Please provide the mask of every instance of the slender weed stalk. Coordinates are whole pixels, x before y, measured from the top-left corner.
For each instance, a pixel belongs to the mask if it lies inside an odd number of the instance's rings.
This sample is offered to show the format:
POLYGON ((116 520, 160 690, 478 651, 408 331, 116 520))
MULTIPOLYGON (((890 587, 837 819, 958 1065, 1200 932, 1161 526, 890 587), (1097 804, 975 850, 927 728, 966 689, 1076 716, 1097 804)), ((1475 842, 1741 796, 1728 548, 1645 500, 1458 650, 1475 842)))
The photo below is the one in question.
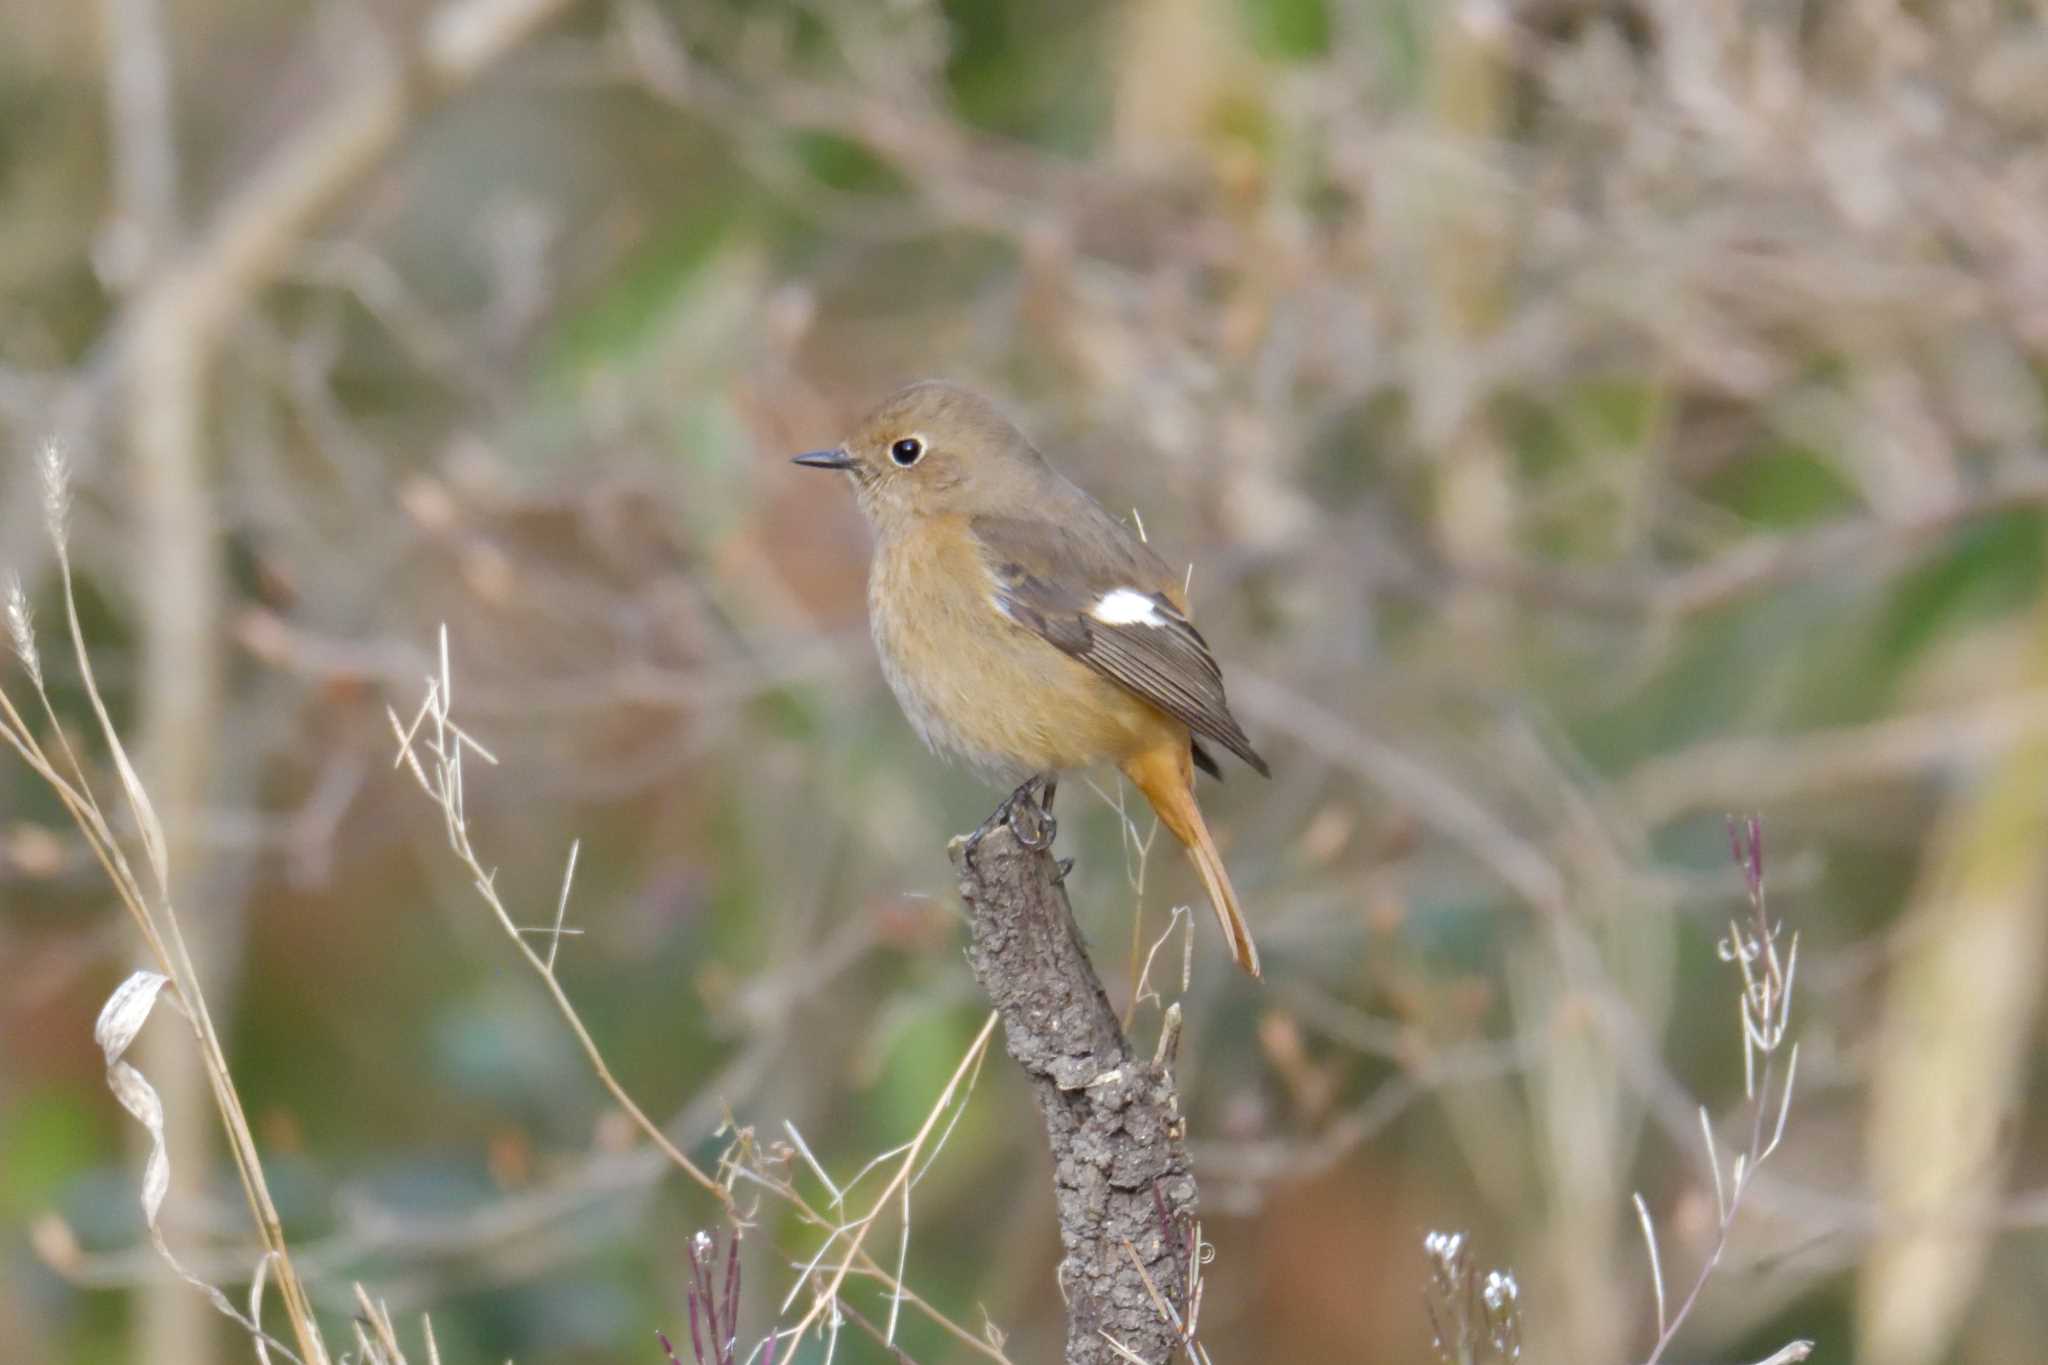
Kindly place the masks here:
MULTIPOLYGON (((1722 960, 1737 965, 1743 982, 1738 1004, 1743 1043, 1747 1137, 1725 1173, 1708 1109, 1701 1105, 1699 1118, 1706 1156, 1713 1178, 1717 1220, 1714 1241, 1691 1286, 1675 1311, 1667 1313, 1666 1289, 1654 1221, 1640 1192, 1633 1199, 1645 1241, 1656 1305, 1658 1337, 1644 1365, 1659 1365, 1724 1256, 1739 1208, 1760 1166, 1778 1149, 1785 1131, 1797 1072, 1798 1044, 1786 1045, 1798 957, 1798 934, 1784 940, 1782 924, 1772 918, 1766 898, 1763 830, 1760 818, 1751 816, 1739 821, 1731 816, 1728 827, 1732 855, 1744 878, 1748 916, 1733 918, 1718 948, 1722 960)), ((1810 1342, 1796 1341, 1779 1350, 1765 1365, 1804 1360, 1811 1351, 1810 1342)))
POLYGON ((749 1221, 732 1192, 741 1181, 788 1204, 806 1224, 826 1234, 815 1254, 801 1267, 781 1307, 786 1313, 807 1288, 813 1298, 796 1325, 773 1334, 767 1342, 795 1342, 814 1329, 825 1339, 831 1360, 842 1324, 853 1315, 841 1295, 853 1276, 880 1283, 889 1297, 886 1324, 875 1335, 893 1347, 902 1311, 907 1305, 977 1354, 1006 1363, 998 1337, 962 1328, 910 1290, 904 1282, 912 1223, 912 1193, 946 1144, 974 1086, 998 1017, 991 1011, 911 1141, 874 1157, 849 1182, 833 1182, 794 1125, 786 1124, 789 1160, 801 1159, 830 1194, 828 1207, 818 1208, 757 1148, 751 1130, 735 1128, 735 1137, 713 1176, 684 1154, 615 1077, 555 971, 562 938, 577 932, 566 924, 578 853, 572 844, 550 925, 525 927, 516 920, 497 888, 497 868, 487 866, 473 841, 466 796, 465 757, 496 764, 492 753, 456 721, 447 630, 439 632, 438 673, 427 678, 424 698, 410 721, 387 712, 398 745, 394 766, 407 769, 441 815, 449 848, 519 955, 537 973, 605 1090, 671 1164, 719 1201, 735 1229, 749 1221), (884 1266, 867 1250, 866 1241, 876 1224, 893 1211, 899 1218, 894 1268, 884 1266), (893 1173, 864 1215, 844 1217, 845 1202, 868 1175, 893 1164, 893 1173), (536 935, 548 939, 545 953, 528 941, 536 935))
MULTIPOLYGON (((1739 1209, 1759 1167, 1779 1148, 1785 1132, 1797 1069, 1798 1044, 1786 1044, 1798 955, 1798 934, 1784 938, 1782 925, 1770 916, 1765 889, 1762 822, 1755 816, 1728 822, 1732 854, 1744 877, 1748 914, 1734 919, 1718 947, 1721 959, 1739 967, 1742 988, 1738 1000, 1744 1050, 1746 1141, 1725 1170, 1711 1119, 1704 1105, 1698 1111, 1705 1152, 1713 1178, 1717 1220, 1715 1241, 1677 1310, 1670 1310, 1654 1219, 1642 1194, 1634 1194, 1634 1205, 1646 1245, 1656 1312, 1657 1337, 1644 1365, 1659 1365, 1722 1260, 1739 1209)), ((1430 1232, 1423 1241, 1429 1272, 1425 1299, 1437 1357, 1443 1365, 1504 1365, 1519 1358, 1522 1343, 1520 1289, 1511 1271, 1477 1275, 1463 1233, 1430 1232)), ((1794 1339, 1757 1365, 1795 1365, 1810 1358, 1812 1342, 1794 1339)))
POLYGON ((105 1054, 109 1088, 123 1107, 149 1131, 152 1144, 144 1169, 140 1202, 151 1243, 168 1266, 251 1336, 262 1359, 272 1350, 303 1365, 327 1365, 330 1358, 303 1282, 293 1262, 260 1158, 172 898, 168 845, 161 820, 109 715, 80 626, 68 541, 69 475, 62 451, 52 443, 39 454, 45 526, 54 550, 68 632, 80 678, 141 846, 148 882, 138 875, 51 701, 27 592, 17 580, 9 584, 5 605, 8 633, 47 727, 48 744, 0 687, 0 737, 58 797, 108 879, 146 946, 155 969, 138 969, 114 989, 98 1019, 94 1033, 105 1054), (243 1191, 262 1244, 246 1313, 219 1289, 186 1270, 170 1248, 159 1218, 171 1177, 161 1099, 144 1074, 122 1058, 166 991, 193 1032, 243 1191), (274 1278, 296 1342, 296 1352, 261 1329, 261 1303, 265 1286, 274 1278))

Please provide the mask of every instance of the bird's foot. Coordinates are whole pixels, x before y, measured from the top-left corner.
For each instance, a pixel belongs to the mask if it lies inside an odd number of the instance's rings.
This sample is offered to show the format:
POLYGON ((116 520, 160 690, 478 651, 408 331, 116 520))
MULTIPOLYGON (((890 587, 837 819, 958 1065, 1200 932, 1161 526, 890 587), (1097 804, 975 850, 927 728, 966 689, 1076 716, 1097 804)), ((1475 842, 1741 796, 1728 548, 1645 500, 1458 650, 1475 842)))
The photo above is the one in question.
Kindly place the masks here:
POLYGON ((1041 774, 1028 779, 1015 790, 998 810, 1020 845, 1029 851, 1043 851, 1051 847, 1057 835, 1057 822, 1051 812, 1052 800, 1057 784, 1056 776, 1041 774))
POLYGON ((1029 779, 1014 790, 964 841, 963 854, 971 865, 983 839, 1000 824, 1006 826, 1021 847, 1033 852, 1043 851, 1051 847, 1057 833, 1057 823, 1050 810, 1057 779, 1049 775, 1038 775, 1029 779))

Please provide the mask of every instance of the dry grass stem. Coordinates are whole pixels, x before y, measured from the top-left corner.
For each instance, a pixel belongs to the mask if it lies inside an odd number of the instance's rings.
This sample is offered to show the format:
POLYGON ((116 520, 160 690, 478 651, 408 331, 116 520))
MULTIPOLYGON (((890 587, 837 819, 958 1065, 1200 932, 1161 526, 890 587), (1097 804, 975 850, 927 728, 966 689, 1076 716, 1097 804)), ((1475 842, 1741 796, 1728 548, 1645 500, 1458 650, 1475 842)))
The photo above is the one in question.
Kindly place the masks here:
MULTIPOLYGON (((900 1203, 901 1227, 898 1262, 890 1298, 890 1315, 885 1340, 892 1343, 899 1310, 904 1299, 901 1288, 911 1223, 910 1192, 929 1165, 917 1165, 927 1143, 953 1106, 956 1094, 963 1098, 971 1089, 999 1016, 991 1012, 926 1116, 916 1135, 902 1149, 895 1173, 864 1216, 834 1228, 814 1259, 806 1266, 782 1303, 786 1311, 816 1272, 827 1251, 842 1236, 847 1239, 845 1252, 822 1290, 814 1292, 812 1304, 789 1334, 797 1338, 823 1318, 826 1331, 836 1334, 836 1322, 830 1314, 867 1235, 894 1198, 900 1203)), ((942 1148, 958 1116, 956 1111, 932 1145, 932 1155, 942 1148)), ((848 1191, 859 1181, 858 1177, 846 1187, 848 1191)))
MULTIPOLYGON (((392 1315, 385 1300, 373 1298, 361 1283, 352 1286, 358 1313, 353 1323, 357 1344, 359 1365, 409 1365, 408 1358, 399 1340, 392 1315)), ((424 1365, 442 1365, 430 1319, 423 1315, 421 1319, 422 1343, 426 1354, 424 1365)))
POLYGON ((849 1221, 830 1218, 810 1205, 790 1185, 747 1159, 752 1140, 746 1134, 721 1164, 719 1177, 709 1174, 683 1154, 617 1081, 554 971, 560 937, 577 931, 564 927, 579 845, 572 845, 551 928, 523 929, 513 918, 496 886, 496 870, 485 865, 473 842, 464 768, 465 753, 495 764, 495 757, 454 719, 454 687, 445 625, 437 638, 438 672, 428 677, 421 705, 408 722, 391 710, 386 715, 398 745, 394 765, 409 771, 440 813, 449 847, 516 950, 541 980, 603 1087, 668 1161, 717 1199, 737 1226, 747 1220, 732 1196, 732 1183, 745 1180, 790 1203, 805 1221, 826 1231, 824 1243, 800 1270, 782 1306, 786 1309, 821 1270, 833 1248, 845 1238, 843 1251, 801 1321, 777 1335, 793 1341, 818 1326, 833 1351, 841 1319, 838 1300, 846 1279, 857 1270, 884 1283, 891 1307, 882 1339, 892 1343, 902 1307, 910 1305, 964 1344, 1000 1362, 1001 1352, 936 1311, 904 1284, 911 1224, 910 1194, 953 1132, 993 1032, 996 1016, 990 1015, 910 1142, 874 1158, 849 1183, 833 1183, 794 1125, 785 1125, 794 1151, 831 1194, 830 1206, 839 1209, 867 1174, 894 1160, 896 1171, 866 1214, 849 1221), (863 1246, 872 1225, 893 1206, 901 1212, 901 1228, 893 1272, 877 1264, 863 1246), (537 931, 551 938, 546 955, 536 952, 525 937, 537 931))
POLYGON ((94 671, 80 621, 68 543, 69 475, 62 452, 52 443, 40 454, 46 527, 59 575, 65 617, 81 682, 142 845, 153 891, 138 878, 90 784, 47 692, 25 592, 9 591, 9 630, 69 774, 60 770, 4 691, 0 688, 0 736, 59 797, 155 960, 158 970, 135 972, 117 988, 102 1010, 96 1033, 106 1057, 108 1085, 125 1108, 151 1132, 153 1146, 145 1167, 141 1205, 151 1240, 163 1261, 259 1342, 308 1365, 325 1365, 329 1357, 307 1292, 291 1258, 253 1137, 170 895, 168 857, 161 823, 110 716, 94 671), (260 1308, 261 1288, 274 1275, 298 1347, 296 1355, 263 1333, 258 1312, 243 1315, 218 1288, 188 1273, 167 1245, 158 1216, 170 1177, 161 1101, 143 1074, 121 1058, 168 986, 193 1033, 262 1248, 251 1308, 260 1308))
MULTIPOLYGON (((409 725, 390 709, 386 713, 399 746, 394 764, 408 770, 442 816, 450 850, 471 876, 472 884, 518 952, 542 982, 606 1092, 674 1166, 736 1215, 730 1190, 685 1155, 618 1082, 554 971, 556 935, 545 958, 533 950, 496 889, 496 870, 485 868, 472 842, 466 804, 463 759, 465 750, 494 765, 497 759, 453 720, 453 683, 445 625, 439 633, 439 673, 426 679, 426 694, 409 725)), ((565 914, 575 859, 572 851, 558 902, 558 916, 565 914)))

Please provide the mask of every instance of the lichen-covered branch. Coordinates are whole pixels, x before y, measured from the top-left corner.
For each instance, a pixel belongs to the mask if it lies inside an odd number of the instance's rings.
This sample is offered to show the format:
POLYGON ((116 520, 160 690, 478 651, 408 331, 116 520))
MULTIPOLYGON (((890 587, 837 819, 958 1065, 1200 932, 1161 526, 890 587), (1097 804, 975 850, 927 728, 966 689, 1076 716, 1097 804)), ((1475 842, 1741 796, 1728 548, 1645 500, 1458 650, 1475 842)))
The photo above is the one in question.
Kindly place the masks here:
POLYGON ((1051 1149, 1056 1209, 1065 1255, 1058 1274, 1068 1309, 1067 1365, 1101 1365, 1135 1359, 1162 1365, 1183 1348, 1198 1191, 1184 1147, 1184 1126, 1170 1069, 1170 1044, 1154 1057, 1133 1052, 1083 946, 1050 849, 1027 848, 1003 819, 994 819, 975 842, 955 840, 950 850, 972 920, 969 965, 1003 1020, 1009 1055, 1022 1067, 1035 1092, 1051 1149))

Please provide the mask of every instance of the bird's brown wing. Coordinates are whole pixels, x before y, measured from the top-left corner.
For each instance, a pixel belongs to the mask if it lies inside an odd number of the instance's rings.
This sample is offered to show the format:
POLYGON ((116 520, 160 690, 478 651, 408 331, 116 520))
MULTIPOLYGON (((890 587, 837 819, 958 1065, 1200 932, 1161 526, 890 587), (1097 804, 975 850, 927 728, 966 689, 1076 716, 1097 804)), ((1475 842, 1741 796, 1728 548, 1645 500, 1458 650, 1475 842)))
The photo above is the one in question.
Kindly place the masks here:
MULTIPOLYGON (((977 517, 970 523, 995 583, 996 603, 1007 617, 1243 759, 1263 776, 1271 773, 1229 711, 1220 669, 1201 635, 1167 594, 1174 579, 1162 560, 1092 502, 1068 520, 977 517)), ((1209 758, 1196 746, 1196 762, 1209 758)), ((1213 761, 1201 764, 1213 773, 1213 761)))

